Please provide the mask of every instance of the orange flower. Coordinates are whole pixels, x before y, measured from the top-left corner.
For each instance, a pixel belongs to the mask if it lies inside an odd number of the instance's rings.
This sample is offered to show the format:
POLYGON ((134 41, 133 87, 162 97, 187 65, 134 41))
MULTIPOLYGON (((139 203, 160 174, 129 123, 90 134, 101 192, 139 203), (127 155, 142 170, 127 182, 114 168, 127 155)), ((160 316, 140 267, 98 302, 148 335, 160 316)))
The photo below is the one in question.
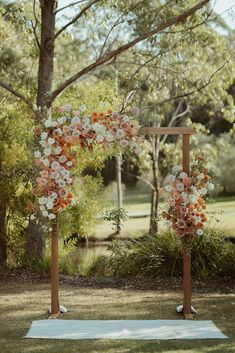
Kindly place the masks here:
POLYGON ((105 115, 102 111, 99 115, 100 118, 104 118, 105 116, 105 115))
POLYGON ((202 156, 198 156, 197 159, 201 161, 204 161, 206 159, 202 156))
POLYGON ((112 114, 112 110, 110 108, 107 112, 107 114, 110 114, 108 115, 112 114))

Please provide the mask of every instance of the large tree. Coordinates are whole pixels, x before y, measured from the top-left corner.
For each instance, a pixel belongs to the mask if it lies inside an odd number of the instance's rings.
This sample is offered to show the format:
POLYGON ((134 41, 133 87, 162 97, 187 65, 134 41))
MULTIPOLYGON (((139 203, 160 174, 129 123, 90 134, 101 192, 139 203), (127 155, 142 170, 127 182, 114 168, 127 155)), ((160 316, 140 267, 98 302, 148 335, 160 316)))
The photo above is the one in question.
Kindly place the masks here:
MULTIPOLYGON (((156 38, 161 33, 170 28, 175 30, 178 24, 188 21, 194 26, 207 16, 209 0, 181 2, 175 0, 151 2, 151 13, 145 4, 150 2, 144 0, 136 1, 126 1, 120 4, 116 1, 86 0, 71 3, 63 8, 58 8, 57 0, 35 0, 30 2, 16 2, 16 5, 7 5, 2 12, 5 21, 19 24, 23 23, 28 36, 26 40, 28 45, 29 38, 34 40, 34 50, 38 65, 37 81, 33 90, 29 91, 26 86, 19 90, 14 84, 13 80, 5 81, 0 79, 0 86, 18 98, 25 102, 29 109, 33 111, 37 122, 42 121, 57 97, 78 80, 116 59, 120 55, 131 48, 147 40, 156 38), (80 33, 90 45, 94 47, 85 64, 81 57, 74 64, 74 68, 67 78, 55 76, 56 44, 63 34, 66 34, 72 25, 80 25, 80 33), (70 19, 59 28, 55 21, 63 11, 71 6, 75 9, 73 18, 70 19), (150 19, 148 25, 141 31, 136 31, 135 17, 137 10, 142 12, 142 17, 150 19), (32 17, 27 19, 22 10, 23 4, 32 5, 32 17), (100 34, 99 38, 94 38, 94 34, 100 34), (92 34, 93 38, 87 38, 88 34, 92 34), (103 24, 108 25, 106 29, 103 24), (198 17, 194 15, 198 12, 198 17)), ((29 243, 35 244, 36 254, 41 255, 41 249, 43 231, 36 221, 29 221, 29 243)))

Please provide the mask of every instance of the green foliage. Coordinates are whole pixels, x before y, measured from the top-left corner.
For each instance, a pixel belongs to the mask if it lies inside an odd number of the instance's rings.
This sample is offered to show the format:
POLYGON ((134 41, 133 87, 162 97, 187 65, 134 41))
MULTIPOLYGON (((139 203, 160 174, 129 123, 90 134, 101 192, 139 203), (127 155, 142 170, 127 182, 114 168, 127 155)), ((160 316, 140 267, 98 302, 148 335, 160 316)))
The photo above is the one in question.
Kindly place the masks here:
MULTIPOLYGON (((175 276, 182 276, 182 259, 183 253, 181 240, 169 231, 155 236, 145 236, 139 240, 118 241, 118 240, 113 241, 109 248, 111 255, 107 257, 102 256, 94 265, 92 271, 108 275, 136 275, 141 274, 152 275, 175 276)), ((212 229, 206 229, 204 237, 199 237, 193 241, 192 248, 192 275, 196 278, 201 278, 230 276, 234 278, 235 272, 235 246, 225 239, 223 232, 212 229)))
POLYGON ((59 223, 60 234, 63 239, 68 239, 71 235, 76 234, 78 238, 88 238, 94 235, 95 227, 99 221, 98 216, 103 210, 105 203, 102 193, 102 180, 99 178, 94 178, 88 175, 79 178, 75 186, 75 192, 78 200, 78 204, 70 207, 65 211, 60 214, 59 223))
POLYGON ((105 212, 102 217, 103 217, 103 219, 112 223, 113 230, 115 230, 118 232, 120 232, 123 225, 123 222, 127 220, 127 213, 125 209, 123 208, 116 208, 109 210, 105 211, 105 212))
POLYGON ((1 172, 0 199, 1 207, 6 209, 6 217, 5 221, 7 237, 6 241, 8 250, 8 266, 18 266, 23 264, 25 239, 28 217, 28 213, 27 204, 31 197, 31 178, 33 167, 33 160, 31 152, 32 148, 32 135, 33 125, 32 121, 20 104, 16 103, 11 103, 4 98, 2 100, 2 109, 0 115, 0 158, 1 172))

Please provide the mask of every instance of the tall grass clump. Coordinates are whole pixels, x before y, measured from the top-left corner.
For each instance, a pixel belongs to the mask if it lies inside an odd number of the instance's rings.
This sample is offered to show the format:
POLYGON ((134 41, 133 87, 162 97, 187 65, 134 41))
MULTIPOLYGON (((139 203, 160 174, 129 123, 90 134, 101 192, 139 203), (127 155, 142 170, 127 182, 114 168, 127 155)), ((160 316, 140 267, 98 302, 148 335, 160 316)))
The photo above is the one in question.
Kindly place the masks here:
MULTIPOLYGON (((146 235, 137 240, 127 240, 129 241, 117 240, 113 241, 109 248, 110 256, 103 256, 99 257, 90 270, 90 273, 109 275, 147 275, 182 276, 182 260, 183 252, 182 241, 170 231, 166 231, 156 236, 146 235)), ((235 278, 235 246, 226 239, 225 235, 221 230, 207 229, 202 237, 199 237, 192 242, 192 275, 196 278, 220 277, 226 276, 235 278)))

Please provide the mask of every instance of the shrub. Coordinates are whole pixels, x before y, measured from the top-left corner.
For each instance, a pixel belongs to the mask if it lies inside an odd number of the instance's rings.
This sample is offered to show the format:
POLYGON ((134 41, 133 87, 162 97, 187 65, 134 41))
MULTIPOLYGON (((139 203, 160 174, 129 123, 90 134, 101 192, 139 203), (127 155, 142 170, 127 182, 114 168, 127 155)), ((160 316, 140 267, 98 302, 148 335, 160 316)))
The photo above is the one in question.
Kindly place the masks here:
MULTIPOLYGON (((130 240, 126 241, 116 240, 109 246, 110 256, 103 256, 98 259, 90 270, 91 273, 98 273, 108 275, 135 275, 139 274, 154 275, 177 276, 182 276, 182 262, 183 250, 181 240, 169 231, 155 236, 151 236, 147 235, 138 240, 130 240)), ((201 278, 227 276, 235 277, 235 247, 231 242, 227 241, 223 232, 219 230, 207 229, 202 237, 195 239, 192 246, 192 275, 197 278, 201 278)))

